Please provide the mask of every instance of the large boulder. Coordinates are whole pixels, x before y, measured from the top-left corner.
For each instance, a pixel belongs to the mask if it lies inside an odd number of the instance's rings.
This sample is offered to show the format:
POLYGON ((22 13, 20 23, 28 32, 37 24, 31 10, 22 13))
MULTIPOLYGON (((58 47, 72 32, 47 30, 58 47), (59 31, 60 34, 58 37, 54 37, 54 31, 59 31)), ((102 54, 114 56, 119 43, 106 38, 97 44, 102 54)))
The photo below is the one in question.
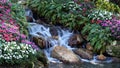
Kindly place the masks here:
POLYGON ((83 40, 84 41, 81 35, 79 34, 74 34, 70 37, 69 41, 69 45, 72 47, 81 47, 82 45, 83 40))
POLYGON ((93 58, 93 52, 85 49, 80 48, 78 49, 74 49, 74 52, 82 58, 85 59, 89 59, 89 60, 93 58))
POLYGON ((68 63, 76 63, 80 62, 80 61, 79 57, 75 54, 74 54, 72 50, 68 50, 68 49, 62 46, 55 46, 52 52, 51 56, 60 60, 63 62, 68 63))

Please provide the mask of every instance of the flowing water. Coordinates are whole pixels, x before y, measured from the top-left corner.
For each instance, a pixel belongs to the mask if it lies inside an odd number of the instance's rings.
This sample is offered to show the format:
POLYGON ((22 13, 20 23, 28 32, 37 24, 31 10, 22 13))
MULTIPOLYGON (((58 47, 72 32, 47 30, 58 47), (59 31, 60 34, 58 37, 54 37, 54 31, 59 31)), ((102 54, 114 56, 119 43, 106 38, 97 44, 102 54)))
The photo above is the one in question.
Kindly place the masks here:
MULTIPOLYGON (((47 57, 50 62, 54 62, 55 63, 51 63, 49 66, 49 68, 113 68, 109 66, 114 66, 114 68, 120 68, 120 67, 119 63, 115 64, 113 64, 109 63, 113 61, 112 60, 111 58, 107 58, 109 59, 103 62, 108 63, 110 64, 99 64, 97 63, 101 61, 96 60, 96 56, 93 56, 95 57, 91 60, 88 60, 80 58, 82 61, 86 62, 88 63, 80 64, 69 64, 71 65, 67 64, 61 64, 63 63, 58 60, 54 58, 53 58, 50 56, 51 52, 55 46, 63 46, 70 50, 74 49, 69 46, 68 45, 68 40, 73 34, 74 33, 68 30, 64 30, 60 28, 56 27, 56 28, 58 35, 58 39, 54 39, 53 40, 52 35, 50 31, 50 27, 39 24, 33 22, 29 23, 29 28, 28 26, 29 32, 29 33, 31 36, 35 36, 40 37, 44 39, 46 39, 44 40, 50 43, 46 43, 46 47, 48 48, 44 49, 44 51, 47 57)), ((30 15, 33 19, 32 13, 29 9, 28 11, 27 9, 26 16, 28 15, 28 16, 30 15)))
POLYGON ((60 45, 58 46, 63 46, 71 50, 72 49, 69 45, 68 47, 68 40, 73 33, 67 30, 58 29, 56 28, 58 31, 57 30, 58 34, 58 39, 57 40, 52 38, 52 36, 50 32, 50 28, 48 27, 46 27, 42 25, 34 23, 28 23, 30 24, 29 31, 30 35, 35 36, 41 37, 45 39, 45 40, 49 42, 49 44, 46 43, 47 48, 44 50, 45 53, 47 57, 50 62, 58 62, 58 60, 51 57, 50 56, 51 52, 54 47, 60 45))

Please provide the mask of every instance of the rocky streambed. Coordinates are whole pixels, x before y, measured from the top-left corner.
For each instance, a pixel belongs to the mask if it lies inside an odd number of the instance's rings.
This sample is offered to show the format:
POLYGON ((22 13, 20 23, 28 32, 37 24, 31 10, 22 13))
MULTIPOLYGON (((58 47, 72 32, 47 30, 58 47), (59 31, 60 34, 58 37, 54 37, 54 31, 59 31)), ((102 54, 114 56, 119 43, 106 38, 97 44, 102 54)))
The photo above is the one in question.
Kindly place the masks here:
MULTIPOLYGON (((41 50, 43 50, 48 60, 48 68, 107 68, 112 68, 114 65, 114 68, 120 68, 120 58, 116 58, 119 57, 119 53, 116 57, 114 54, 112 54, 117 52, 113 51, 115 49, 109 49, 112 47, 108 47, 108 51, 106 52, 111 55, 105 55, 107 56, 101 55, 100 55, 93 53, 93 49, 89 42, 87 42, 85 38, 79 33, 76 33, 72 31, 65 28, 65 29, 58 26, 49 25, 42 22, 43 21, 36 22, 33 20, 28 20, 30 26, 28 27, 30 36, 32 41, 36 43, 35 44, 39 46, 41 50), (111 50, 113 53, 109 53, 111 50)), ((26 17, 29 19, 31 19, 34 17, 30 16, 31 18, 29 18, 29 16, 26 17)), ((118 45, 116 44, 118 47, 119 45, 118 43, 118 45)), ((118 48, 117 50, 119 50, 118 48)))

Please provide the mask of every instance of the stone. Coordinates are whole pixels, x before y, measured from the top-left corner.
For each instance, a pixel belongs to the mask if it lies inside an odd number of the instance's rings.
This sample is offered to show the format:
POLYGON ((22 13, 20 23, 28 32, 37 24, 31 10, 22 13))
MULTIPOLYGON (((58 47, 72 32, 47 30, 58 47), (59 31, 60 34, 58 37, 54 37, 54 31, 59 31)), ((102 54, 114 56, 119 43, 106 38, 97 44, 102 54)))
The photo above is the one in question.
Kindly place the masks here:
POLYGON ((50 32, 52 36, 58 36, 57 28, 55 27, 50 27, 50 32))
POLYGON ((109 45, 111 46, 107 46, 106 49, 107 54, 108 54, 115 57, 120 57, 120 45, 109 45))
POLYGON ((113 64, 114 63, 120 63, 120 58, 114 57, 112 59, 113 64))
POLYGON ((43 38, 37 37, 33 37, 33 42, 38 46, 43 49, 44 48, 46 47, 46 42, 43 38))
POLYGON ((85 49, 79 48, 80 49, 75 49, 74 52, 82 58, 85 59, 89 59, 89 60, 93 58, 93 52, 85 49))
POLYGON ((28 22, 33 22, 33 18, 29 16, 26 16, 27 23, 28 22))
POLYGON ((52 38, 58 40, 60 38, 57 36, 52 36, 52 38))
POLYGON ((79 34, 73 34, 68 41, 70 46, 73 47, 81 47, 82 45, 83 40, 84 41, 81 35, 79 34))
POLYGON ((87 43, 86 45, 86 49, 92 51, 93 51, 93 48, 90 43, 87 43))
POLYGON ((68 49, 62 46, 55 46, 51 54, 52 57, 55 58, 59 59, 60 60, 65 63, 79 63, 80 61, 79 57, 75 54, 74 54, 72 50, 68 50, 68 49))
POLYGON ((102 54, 101 54, 97 56, 97 59, 102 61, 106 60, 107 57, 102 54))

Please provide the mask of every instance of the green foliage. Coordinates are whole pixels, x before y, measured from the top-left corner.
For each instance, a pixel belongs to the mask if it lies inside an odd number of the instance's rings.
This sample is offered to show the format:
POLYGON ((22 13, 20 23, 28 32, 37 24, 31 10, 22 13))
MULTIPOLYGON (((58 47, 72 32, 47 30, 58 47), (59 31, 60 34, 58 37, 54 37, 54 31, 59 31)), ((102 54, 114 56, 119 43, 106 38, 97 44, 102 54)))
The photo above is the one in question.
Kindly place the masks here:
POLYGON ((17 3, 12 3, 11 10, 12 17, 13 17, 20 26, 20 32, 24 34, 28 35, 27 26, 28 25, 25 17, 25 11, 22 5, 21 5, 17 3))
POLYGON ((107 45, 110 44, 111 44, 112 41, 110 32, 109 28, 103 28, 98 24, 87 24, 86 26, 85 24, 84 30, 83 28, 82 33, 87 35, 88 34, 87 40, 90 42, 93 47, 95 52, 100 52, 98 51, 103 52, 104 52, 107 45))
POLYGON ((51 21, 52 24, 58 24, 59 23, 67 27, 69 27, 73 29, 73 28, 77 26, 79 28, 81 24, 83 24, 87 19, 81 14, 83 14, 83 10, 82 10, 81 6, 80 6, 72 1, 70 1, 66 3, 60 4, 62 3, 56 3, 53 1, 51 2, 39 0, 35 1, 37 0, 32 0, 34 1, 29 1, 28 6, 29 6, 33 9, 39 13, 39 15, 44 17, 48 20, 51 21))
POLYGON ((107 1, 103 0, 97 0, 96 3, 96 7, 102 10, 106 10, 112 12, 120 13, 120 9, 119 6, 107 1))

